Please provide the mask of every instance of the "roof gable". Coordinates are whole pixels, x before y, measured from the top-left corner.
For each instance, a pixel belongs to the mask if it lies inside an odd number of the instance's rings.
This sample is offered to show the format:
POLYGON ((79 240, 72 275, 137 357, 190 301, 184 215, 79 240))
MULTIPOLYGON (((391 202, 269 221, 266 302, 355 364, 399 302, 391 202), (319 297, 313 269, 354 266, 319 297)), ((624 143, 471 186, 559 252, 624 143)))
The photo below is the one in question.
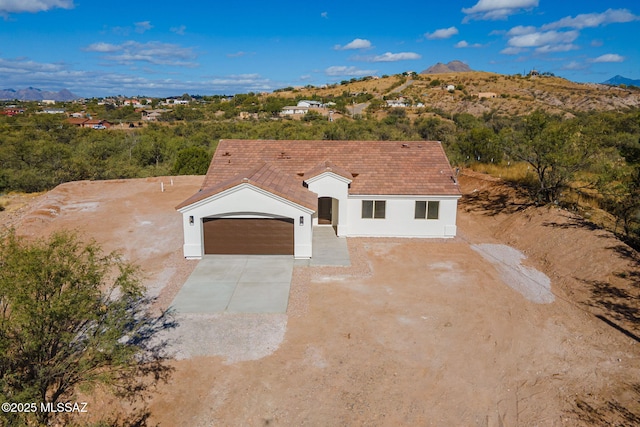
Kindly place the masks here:
POLYGON ((350 181, 352 181, 354 177, 351 173, 327 160, 322 162, 310 170, 304 173, 303 177, 305 181, 306 181, 322 174, 329 172, 333 173, 350 181))
POLYGON ((317 195, 299 184, 301 183, 292 177, 279 171, 269 164, 262 162, 262 163, 235 176, 227 180, 203 189, 190 198, 186 200, 176 207, 177 210, 242 184, 249 184, 290 201, 299 205, 313 210, 317 210, 317 195))

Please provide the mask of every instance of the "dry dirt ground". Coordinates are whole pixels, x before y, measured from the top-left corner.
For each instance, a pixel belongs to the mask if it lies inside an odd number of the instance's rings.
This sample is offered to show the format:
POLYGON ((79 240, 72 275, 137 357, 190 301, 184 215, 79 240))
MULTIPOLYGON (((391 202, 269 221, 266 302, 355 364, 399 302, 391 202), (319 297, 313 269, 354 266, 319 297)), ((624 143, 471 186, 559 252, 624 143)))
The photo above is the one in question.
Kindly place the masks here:
MULTIPOLYGON (((349 238, 352 266, 343 268, 295 267, 288 314, 271 317, 228 315, 197 319, 199 329, 226 332, 197 335, 208 339, 202 356, 188 355, 174 362, 175 371, 170 384, 162 385, 151 403, 152 421, 163 426, 271 425, 552 426, 640 425, 640 264, 639 255, 607 233, 560 209, 526 205, 514 190, 494 179, 470 172, 460 176, 464 195, 459 208, 459 237, 449 240, 349 238), (246 332, 265 324, 276 325, 280 338, 257 354, 250 349, 263 345, 260 334, 246 332)), ((101 243, 106 250, 118 250, 145 269, 148 288, 167 307, 196 263, 182 259, 180 217, 172 208, 199 188, 202 177, 175 177, 136 180, 68 183, 36 198, 10 198, 0 220, 25 235, 40 236, 61 228, 73 228, 101 243)))

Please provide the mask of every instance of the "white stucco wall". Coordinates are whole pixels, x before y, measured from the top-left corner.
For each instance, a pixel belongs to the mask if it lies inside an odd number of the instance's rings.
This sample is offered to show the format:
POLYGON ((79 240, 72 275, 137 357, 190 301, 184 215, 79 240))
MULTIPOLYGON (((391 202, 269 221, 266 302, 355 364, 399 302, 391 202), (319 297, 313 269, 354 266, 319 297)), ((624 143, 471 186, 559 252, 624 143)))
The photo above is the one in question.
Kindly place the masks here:
MULTIPOLYGON (((351 181, 346 178, 330 172, 326 172, 315 177, 306 180, 309 190, 318 194, 318 197, 331 197, 334 199, 332 203, 332 209, 333 213, 332 224, 337 226, 337 236, 347 236, 349 231, 348 200, 348 186, 351 181), (334 214, 338 212, 337 216, 334 214)), ((317 225, 317 215, 314 215, 314 224, 317 225)))
POLYGON ((250 217, 273 217, 292 218, 294 222, 294 258, 311 258, 312 228, 312 217, 313 211, 262 190, 249 184, 241 184, 228 190, 178 210, 183 214, 184 244, 183 249, 185 258, 201 258, 203 254, 203 242, 202 219, 209 217, 245 218, 250 217), (302 216, 304 225, 300 225, 300 216, 302 216), (193 224, 189 219, 193 215, 193 224))
POLYGON ((385 236, 408 237, 455 237, 456 231, 457 197, 453 196, 413 197, 389 196, 351 196, 348 201, 348 213, 349 231, 348 236, 363 236, 380 237, 385 236), (427 219, 414 219, 416 200, 435 201, 440 201, 439 214, 439 219, 435 220, 427 219), (384 219, 362 219, 362 200, 386 200, 386 213, 384 219))

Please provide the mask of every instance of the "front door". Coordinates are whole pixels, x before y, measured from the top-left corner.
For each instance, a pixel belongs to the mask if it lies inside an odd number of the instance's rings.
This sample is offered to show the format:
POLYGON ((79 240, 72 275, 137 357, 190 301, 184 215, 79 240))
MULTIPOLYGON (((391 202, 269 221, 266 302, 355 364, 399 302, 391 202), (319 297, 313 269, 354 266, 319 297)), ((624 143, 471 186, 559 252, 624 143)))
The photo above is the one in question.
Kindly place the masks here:
POLYGON ((318 224, 322 224, 331 225, 332 223, 332 197, 320 197, 318 200, 318 224))

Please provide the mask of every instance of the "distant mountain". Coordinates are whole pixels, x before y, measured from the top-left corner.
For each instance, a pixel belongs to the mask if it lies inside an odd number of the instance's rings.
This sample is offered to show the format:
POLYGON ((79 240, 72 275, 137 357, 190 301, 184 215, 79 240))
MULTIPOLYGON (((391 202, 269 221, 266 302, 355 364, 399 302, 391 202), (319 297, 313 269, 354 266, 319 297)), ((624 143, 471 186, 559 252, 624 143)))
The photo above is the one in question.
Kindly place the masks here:
POLYGON ((22 101, 40 101, 44 100, 69 101, 80 98, 67 89, 63 89, 58 92, 46 91, 31 87, 27 88, 18 90, 12 89, 8 89, 0 90, 0 100, 12 100, 16 99, 22 101))
POLYGON ((618 86, 619 85, 624 84, 628 86, 635 86, 640 87, 640 80, 638 79, 635 80, 633 79, 626 78, 620 75, 615 75, 617 76, 613 77, 606 81, 601 84, 618 86))
POLYGON ((440 63, 431 66, 419 74, 436 74, 441 73, 464 72, 468 72, 473 71, 468 65, 458 60, 454 60, 446 64, 440 63))

